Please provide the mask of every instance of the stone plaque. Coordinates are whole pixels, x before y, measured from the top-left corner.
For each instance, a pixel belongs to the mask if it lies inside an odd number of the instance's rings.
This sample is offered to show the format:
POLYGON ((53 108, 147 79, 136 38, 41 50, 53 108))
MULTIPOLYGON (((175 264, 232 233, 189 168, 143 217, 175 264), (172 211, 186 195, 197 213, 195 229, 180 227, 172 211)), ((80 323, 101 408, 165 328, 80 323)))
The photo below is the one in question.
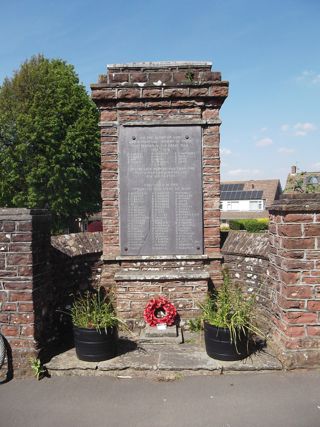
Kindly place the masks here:
POLYGON ((201 126, 185 126, 131 127, 120 128, 119 145, 120 192, 120 231, 121 255, 164 255, 203 254, 202 186, 202 161, 201 126))

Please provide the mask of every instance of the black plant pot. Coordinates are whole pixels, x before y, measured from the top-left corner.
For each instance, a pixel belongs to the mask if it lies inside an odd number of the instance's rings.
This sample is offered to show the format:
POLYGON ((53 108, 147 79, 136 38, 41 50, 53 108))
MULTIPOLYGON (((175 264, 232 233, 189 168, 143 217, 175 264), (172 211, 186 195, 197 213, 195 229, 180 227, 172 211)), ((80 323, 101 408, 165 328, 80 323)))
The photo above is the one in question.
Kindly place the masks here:
POLYGON ((207 355, 215 359, 227 361, 231 361, 240 360, 246 358, 250 354, 249 347, 249 338, 248 333, 240 332, 237 336, 237 343, 231 342, 231 336, 230 332, 228 328, 221 328, 211 325, 204 321, 204 336, 207 355))
POLYGON ((105 329, 100 329, 100 332, 95 329, 80 328, 75 326, 73 327, 74 335, 74 341, 76 352, 78 359, 85 361, 96 362, 106 360, 115 357, 116 353, 117 332, 117 328, 113 327, 105 329))

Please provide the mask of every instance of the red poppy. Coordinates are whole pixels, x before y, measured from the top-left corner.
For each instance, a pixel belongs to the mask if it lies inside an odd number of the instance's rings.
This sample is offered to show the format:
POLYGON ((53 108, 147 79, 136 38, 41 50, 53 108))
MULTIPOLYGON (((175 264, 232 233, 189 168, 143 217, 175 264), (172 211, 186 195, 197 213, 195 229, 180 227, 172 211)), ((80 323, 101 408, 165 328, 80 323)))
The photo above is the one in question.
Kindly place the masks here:
POLYGON ((174 324, 177 313, 176 309, 170 301, 164 297, 159 297, 150 300, 147 304, 144 311, 144 318, 147 323, 151 326, 155 326, 159 324, 165 324, 170 326, 174 324))

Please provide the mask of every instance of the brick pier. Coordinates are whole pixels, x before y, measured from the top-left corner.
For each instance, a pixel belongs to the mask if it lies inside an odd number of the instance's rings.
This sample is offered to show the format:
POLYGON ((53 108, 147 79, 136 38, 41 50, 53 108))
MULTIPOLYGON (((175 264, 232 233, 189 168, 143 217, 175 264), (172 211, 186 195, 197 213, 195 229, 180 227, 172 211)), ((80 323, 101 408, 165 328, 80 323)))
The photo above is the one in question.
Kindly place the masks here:
POLYGON ((30 357, 37 355, 37 350, 44 340, 46 333, 44 320, 46 316, 46 306, 49 294, 42 291, 49 283, 48 251, 50 247, 50 217, 46 211, 25 209, 0 209, 0 332, 6 337, 12 353, 13 368, 19 376, 30 371, 30 357))
POLYGON ((274 338, 280 347, 285 362, 288 367, 306 367, 319 366, 320 362, 319 350, 320 346, 320 195, 308 194, 288 196, 274 203, 270 210, 270 217, 271 221, 269 230, 270 236, 269 270, 270 270, 272 291, 273 319, 275 326, 274 338))

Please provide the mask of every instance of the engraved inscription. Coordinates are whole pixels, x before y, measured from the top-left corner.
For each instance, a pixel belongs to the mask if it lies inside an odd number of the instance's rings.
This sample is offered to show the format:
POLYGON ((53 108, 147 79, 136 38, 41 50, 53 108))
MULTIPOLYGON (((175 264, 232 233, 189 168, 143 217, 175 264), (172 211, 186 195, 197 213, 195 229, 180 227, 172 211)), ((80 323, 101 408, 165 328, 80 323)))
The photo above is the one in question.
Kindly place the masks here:
POLYGON ((201 141, 201 130, 200 126, 176 127, 127 127, 121 128, 119 141, 120 181, 120 226, 121 254, 126 255, 156 255, 201 254, 203 250, 202 216, 201 141))

